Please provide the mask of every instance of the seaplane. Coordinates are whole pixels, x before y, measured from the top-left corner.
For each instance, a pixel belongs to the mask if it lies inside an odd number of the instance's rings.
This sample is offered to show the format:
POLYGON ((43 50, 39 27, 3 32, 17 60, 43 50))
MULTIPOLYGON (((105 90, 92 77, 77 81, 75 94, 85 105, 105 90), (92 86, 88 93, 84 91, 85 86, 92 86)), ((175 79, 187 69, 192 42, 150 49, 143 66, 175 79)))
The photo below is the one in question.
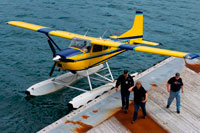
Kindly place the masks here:
POLYGON ((163 49, 157 48, 152 46, 162 45, 159 43, 143 40, 143 11, 136 11, 134 22, 132 28, 126 32, 121 35, 117 36, 115 35, 108 38, 97 38, 68 32, 46 27, 24 22, 20 21, 11 21, 7 24, 11 25, 43 33, 47 38, 48 43, 53 55, 53 61, 54 63, 51 70, 49 74, 50 78, 46 80, 29 87, 26 91, 27 95, 38 96, 45 95, 59 90, 63 88, 69 88, 79 90, 84 92, 82 94, 72 99, 69 103, 73 108, 78 108, 86 104, 108 90, 114 88, 113 84, 114 80, 111 70, 109 66, 108 62, 111 58, 129 50, 149 53, 170 56, 181 58, 189 59, 193 59, 198 57, 200 55, 163 49), (72 40, 66 49, 61 49, 56 43, 50 36, 50 35, 72 40), (89 88, 85 89, 72 86, 73 83, 83 78, 88 78, 89 88), (96 80, 102 82, 106 81, 110 83, 110 87, 100 87, 93 89, 91 79, 96 80), (68 70, 69 72, 59 76, 51 77, 54 71, 56 66, 61 70, 65 71, 68 70), (108 73, 104 74, 104 75, 100 73, 105 69, 108 73), (96 77, 90 77, 93 73, 96 77))

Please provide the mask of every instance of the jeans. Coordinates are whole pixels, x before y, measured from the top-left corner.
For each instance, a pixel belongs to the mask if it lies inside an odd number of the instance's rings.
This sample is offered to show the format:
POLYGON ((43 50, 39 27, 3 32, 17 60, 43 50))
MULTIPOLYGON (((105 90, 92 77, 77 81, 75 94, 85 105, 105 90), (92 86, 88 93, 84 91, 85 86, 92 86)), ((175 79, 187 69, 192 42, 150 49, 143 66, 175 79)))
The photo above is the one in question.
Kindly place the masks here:
POLYGON ((129 106, 129 100, 130 92, 128 91, 129 92, 125 92, 121 91, 121 95, 122 107, 125 107, 125 110, 128 110, 129 106))
POLYGON ((180 90, 176 92, 170 91, 170 95, 168 99, 168 104, 166 104, 170 106, 175 97, 176 97, 176 101, 177 111, 180 111, 180 105, 181 107, 180 100, 181 94, 181 90, 180 90))
POLYGON ((134 102, 134 111, 133 120, 134 122, 137 118, 139 107, 141 107, 144 117, 146 116, 146 105, 145 107, 146 103, 141 103, 143 102, 138 103, 134 102))

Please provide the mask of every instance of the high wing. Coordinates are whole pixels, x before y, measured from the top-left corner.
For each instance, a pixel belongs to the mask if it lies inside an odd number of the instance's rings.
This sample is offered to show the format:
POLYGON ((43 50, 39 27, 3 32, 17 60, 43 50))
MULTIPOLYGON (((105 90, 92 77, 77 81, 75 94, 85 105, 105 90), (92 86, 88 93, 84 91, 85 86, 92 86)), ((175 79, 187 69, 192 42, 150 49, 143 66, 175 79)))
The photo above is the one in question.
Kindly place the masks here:
MULTIPOLYGON (((35 31, 40 32, 45 34, 50 35, 56 36, 68 39, 77 38, 89 40, 91 41, 91 44, 101 45, 106 46, 118 48, 129 50, 156 54, 170 56, 181 58, 193 59, 199 57, 199 55, 186 53, 184 52, 180 52, 176 51, 168 50, 157 48, 145 46, 136 45, 128 44, 124 44, 117 41, 115 41, 104 39, 92 37, 76 34, 64 31, 57 30, 50 28, 33 24, 28 23, 19 21, 9 21, 8 24, 19 27, 35 31)), ((143 41, 142 39, 143 43, 150 43, 147 41, 143 41)), ((154 45, 153 41, 152 44, 153 45, 154 45)), ((140 43, 140 42, 141 41, 137 42, 140 43)))
POLYGON ((120 48, 129 50, 133 50, 136 51, 149 53, 162 55, 171 56, 180 58, 193 59, 198 57, 200 56, 196 54, 192 54, 184 52, 175 51, 163 49, 151 47, 145 46, 138 46, 127 44, 122 44, 118 47, 120 48))
POLYGON ((77 34, 69 32, 57 30, 50 28, 42 26, 37 25, 24 22, 18 21, 12 21, 8 22, 8 24, 19 27, 35 31, 50 35, 51 35, 64 38, 72 40, 70 39, 74 38, 78 38, 88 40, 90 40, 92 44, 103 45, 107 46, 107 45, 115 47, 121 44, 122 43, 112 41, 112 40, 103 39, 99 38, 91 37, 77 34))

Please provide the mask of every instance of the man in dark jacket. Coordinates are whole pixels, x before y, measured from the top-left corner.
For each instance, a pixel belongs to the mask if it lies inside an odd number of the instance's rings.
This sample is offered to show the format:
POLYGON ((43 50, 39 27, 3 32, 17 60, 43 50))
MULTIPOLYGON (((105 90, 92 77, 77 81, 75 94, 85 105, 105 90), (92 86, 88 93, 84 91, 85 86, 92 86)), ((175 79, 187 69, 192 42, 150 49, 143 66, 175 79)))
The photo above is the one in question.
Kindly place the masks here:
POLYGON ((121 86, 121 95, 122 105, 122 109, 126 109, 125 110, 126 115, 128 113, 129 103, 129 99, 130 93, 128 89, 133 86, 134 86, 134 82, 132 77, 128 74, 128 70, 124 70, 124 74, 120 76, 119 77, 116 83, 116 91, 118 91, 118 88, 120 84, 121 86))
POLYGON ((181 107, 180 102, 181 92, 182 90, 182 94, 184 92, 182 79, 180 78, 180 74, 178 73, 176 73, 175 76, 169 79, 167 85, 167 90, 170 94, 169 98, 168 99, 167 108, 169 108, 174 98, 176 97, 176 101, 177 111, 178 115, 180 112, 180 105, 181 107))

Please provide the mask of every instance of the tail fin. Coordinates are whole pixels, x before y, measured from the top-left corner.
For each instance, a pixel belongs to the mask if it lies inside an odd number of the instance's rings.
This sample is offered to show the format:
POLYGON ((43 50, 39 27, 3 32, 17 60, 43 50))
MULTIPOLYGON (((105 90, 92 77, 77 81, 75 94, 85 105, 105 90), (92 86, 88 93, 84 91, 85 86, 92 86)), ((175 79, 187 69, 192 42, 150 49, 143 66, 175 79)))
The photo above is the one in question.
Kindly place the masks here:
POLYGON ((111 39, 125 43, 132 44, 141 44, 150 45, 154 46, 161 45, 161 43, 152 42, 143 40, 143 12, 139 11, 136 11, 136 13, 133 25, 131 29, 125 33, 120 36, 110 36, 111 39))
POLYGON ((134 39, 135 41, 135 39, 140 40, 142 40, 143 36, 143 12, 139 11, 136 11, 136 13, 133 25, 131 29, 125 33, 120 36, 117 37, 117 39, 128 40, 126 39, 130 40, 134 39))

